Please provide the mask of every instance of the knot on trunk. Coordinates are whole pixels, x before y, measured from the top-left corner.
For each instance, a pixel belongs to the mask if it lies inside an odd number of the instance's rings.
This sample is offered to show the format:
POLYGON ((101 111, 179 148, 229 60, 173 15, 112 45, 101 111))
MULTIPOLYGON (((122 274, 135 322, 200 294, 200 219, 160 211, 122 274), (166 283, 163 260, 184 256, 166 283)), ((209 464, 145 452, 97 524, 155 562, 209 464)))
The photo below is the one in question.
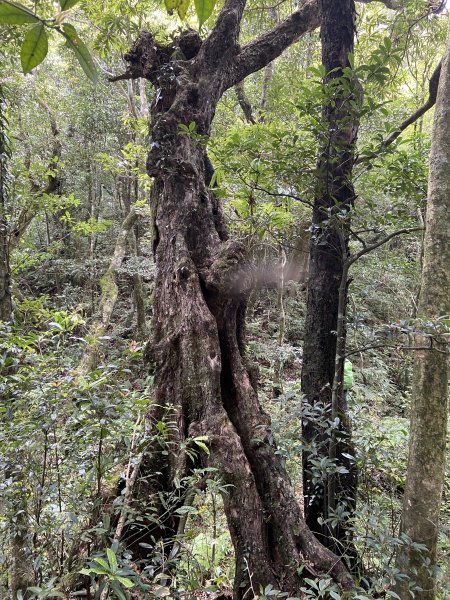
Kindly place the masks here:
POLYGON ((170 63, 173 64, 178 61, 185 61, 194 58, 198 53, 202 45, 202 41, 199 35, 196 31, 189 29, 181 34, 179 37, 175 38, 172 44, 165 46, 157 43, 151 33, 145 30, 141 32, 138 38, 129 51, 124 56, 125 61, 130 65, 125 73, 110 79, 114 81, 125 79, 133 79, 141 77, 151 80, 155 78, 155 73, 162 65, 170 63))
POLYGON ((123 74, 111 79, 113 82, 121 79, 135 79, 141 77, 149 79, 152 70, 157 62, 159 52, 163 49, 155 41, 152 34, 144 30, 140 34, 138 38, 129 51, 124 55, 124 59, 129 65, 127 71, 123 74))
POLYGON ((207 288, 214 291, 229 297, 239 295, 250 289, 253 284, 253 274, 245 254, 245 250, 243 245, 237 241, 229 240, 221 245, 211 265, 201 273, 202 277, 207 288))
POLYGON ((202 42, 201 38, 197 31, 190 29, 182 33, 179 38, 175 39, 175 45, 179 48, 186 60, 190 60, 196 56, 201 48, 202 42))

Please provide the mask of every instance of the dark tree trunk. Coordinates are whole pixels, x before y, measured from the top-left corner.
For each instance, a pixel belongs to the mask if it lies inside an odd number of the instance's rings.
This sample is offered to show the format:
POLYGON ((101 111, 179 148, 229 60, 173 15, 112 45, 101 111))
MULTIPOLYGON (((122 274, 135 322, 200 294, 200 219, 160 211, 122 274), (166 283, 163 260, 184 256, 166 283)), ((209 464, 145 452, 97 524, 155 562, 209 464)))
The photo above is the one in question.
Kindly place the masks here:
POLYGON ((11 321, 12 313, 11 282, 11 274, 9 262, 9 238, 8 225, 6 215, 6 165, 8 150, 6 131, 6 121, 4 101, 2 88, 0 86, 0 321, 7 322, 11 321))
MULTIPOLYGON (((250 576, 256 594, 260 585, 272 583, 276 588, 296 592, 299 586, 298 567, 304 563, 306 573, 330 573, 345 589, 352 586, 351 577, 337 557, 318 542, 306 525, 281 459, 272 440, 269 417, 261 409, 244 352, 244 328, 246 296, 252 284, 241 244, 228 240, 219 203, 209 185, 212 172, 205 145, 217 104, 223 92, 251 72, 269 63, 305 31, 317 25, 317 7, 311 3, 261 38, 241 49, 237 42, 244 1, 227 0, 214 29, 204 42, 193 32, 184 33, 170 48, 159 46, 145 31, 126 58, 130 64, 129 76, 146 76, 156 88, 147 171, 154 178, 157 197, 155 252, 157 273, 154 296, 153 336, 147 352, 156 365, 154 418, 160 418, 165 408, 170 410, 169 419, 178 425, 171 430, 172 441, 179 445, 180 451, 168 459, 156 452, 145 459, 142 468, 145 496, 161 488, 170 491, 173 481, 187 475, 192 467, 180 444, 193 436, 207 436, 210 454, 199 457, 201 465, 214 467, 227 489, 223 496, 226 514, 236 556, 235 598, 250 597, 250 576), (186 126, 194 122, 196 131, 189 133, 186 126)), ((169 534, 177 531, 175 518, 168 528, 169 534)))
MULTIPOLYGON (((358 117, 354 101, 358 94, 355 82, 342 71, 349 66, 349 54, 353 52, 355 20, 355 8, 353 0, 321 0, 322 23, 321 27, 322 61, 326 69, 325 85, 324 122, 327 127, 320 150, 317 173, 318 183, 313 212, 307 304, 303 354, 302 389, 307 403, 316 409, 322 405, 329 418, 335 368, 336 336, 340 284, 343 276, 343 266, 348 254, 348 238, 349 216, 354 197, 352 181, 353 155, 358 125, 358 117)), ((344 529, 331 532, 329 526, 321 521, 329 517, 329 501, 326 480, 317 482, 317 461, 329 456, 329 440, 314 418, 304 418, 303 434, 306 444, 303 457, 305 510, 307 523, 323 543, 335 550, 340 550, 330 535, 345 540, 344 529)), ((340 476, 337 500, 349 499, 353 505, 356 488, 356 474, 354 466, 342 457, 342 452, 349 452, 349 439, 342 439, 336 450, 338 462, 345 465, 350 471, 347 476, 340 476)), ((342 401, 340 405, 342 438, 350 434, 346 407, 341 393, 342 401)))

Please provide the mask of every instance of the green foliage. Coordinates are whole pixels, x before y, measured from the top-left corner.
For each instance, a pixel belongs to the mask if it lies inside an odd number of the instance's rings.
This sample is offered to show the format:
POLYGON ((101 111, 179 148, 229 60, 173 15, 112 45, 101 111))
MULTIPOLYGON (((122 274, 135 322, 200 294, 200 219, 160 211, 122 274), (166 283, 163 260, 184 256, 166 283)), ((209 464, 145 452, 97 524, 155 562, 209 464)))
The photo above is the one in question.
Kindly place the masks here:
MULTIPOLYGON (((145 172, 148 120, 144 109, 138 119, 131 110, 154 100, 154 91, 134 82, 112 86, 99 81, 95 89, 74 65, 78 59, 90 78, 95 79, 86 44, 100 53, 103 69, 121 73, 121 57, 144 27, 154 32, 158 40, 169 43, 179 30, 150 0, 133 3, 123 0, 77 5, 77 31, 69 24, 74 0, 60 0, 56 16, 53 2, 38 2, 39 16, 15 3, 1 1, 2 66, 8 110, 0 115, 9 143, 10 188, 5 208, 10 233, 27 208, 37 211, 24 237, 10 257, 13 279, 15 324, 0 331, 0 468, 9 475, 0 481, 3 510, 0 519, 0 596, 12 558, 10 532, 17 533, 23 515, 35 583, 31 592, 39 599, 89 587, 98 597, 107 585, 111 597, 187 597, 233 587, 234 558, 222 501, 228 490, 213 468, 196 470, 197 460, 212 460, 214 448, 206 436, 195 436, 181 442, 193 473, 174 482, 174 490, 162 498, 165 514, 155 514, 156 499, 126 508, 126 526, 148 525, 156 531, 173 526, 173 519, 186 518, 185 533, 162 543, 143 541, 139 563, 126 538, 112 545, 116 520, 124 506, 124 494, 117 488, 129 463, 133 465, 148 447, 175 461, 177 415, 170 411, 152 421, 137 420, 153 410, 152 379, 143 363, 144 342, 135 340, 132 288, 137 275, 143 277, 148 312, 155 275, 147 212, 136 227, 139 257, 130 248, 117 275, 119 298, 110 328, 99 342, 100 366, 87 375, 78 372, 79 358, 89 341, 88 327, 98 308, 99 281, 110 261, 125 206, 148 203, 150 180, 145 172), (69 51, 49 55, 32 78, 19 76, 14 61, 22 42, 40 30, 51 40, 63 30, 69 51), (50 127, 34 98, 43 98, 55 115, 62 147, 62 161, 49 165, 50 127), (59 194, 32 194, 31 181, 40 187, 56 169, 62 175, 59 194), (93 24, 85 34, 78 24, 83 19, 93 24), (198 490, 195 499, 185 500, 192 489, 198 490)), ((318 147, 328 139, 322 116, 322 102, 333 99, 341 85, 348 95, 355 74, 365 86, 357 157, 373 157, 370 168, 362 161, 355 169, 352 252, 377 235, 417 223, 417 210, 424 210, 430 130, 430 115, 386 149, 383 141, 426 99, 428 78, 441 51, 444 27, 438 15, 416 20, 425 3, 407 2, 402 13, 392 13, 374 3, 359 8, 359 37, 351 67, 333 85, 323 86, 317 34, 307 36, 277 60, 266 91, 265 106, 259 105, 265 72, 249 76, 245 83, 256 124, 245 123, 232 89, 219 106, 208 150, 216 169, 210 187, 220 197, 233 237, 244 243, 263 283, 251 295, 248 312, 248 355, 259 365, 259 399, 274 419, 268 438, 285 462, 296 489, 301 489, 302 418, 312 418, 326 438, 335 428, 324 407, 301 409, 300 379, 305 308, 304 281, 284 282, 285 340, 279 343, 278 266, 280 247, 291 261, 310 231, 311 206, 316 190, 318 147), (281 365, 284 392, 279 395, 276 366, 281 365)), ((360 480, 358 507, 349 524, 371 582, 353 598, 392 597, 395 578, 404 577, 394 566, 395 549, 412 541, 398 534, 407 447, 407 419, 411 380, 411 351, 402 348, 416 327, 448 335, 448 318, 420 322, 415 318, 421 238, 420 234, 393 242, 353 266, 348 313, 347 341, 355 371, 355 385, 349 397, 360 480)), ((190 4, 185 0, 165 5, 179 17, 206 29, 215 4, 190 4)), ((271 24, 265 12, 251 2, 242 26, 241 43, 245 43, 271 24)), ((298 594, 311 598, 344 596, 330 581, 309 576, 298 594)), ((440 596, 448 592, 449 532, 442 526, 439 555, 442 566, 440 596)), ((346 468, 319 455, 312 466, 316 482, 346 468)), ((179 140, 207 144, 189 115, 178 127, 179 140)), ((253 592, 261 598, 286 598, 285 592, 265 584, 253 592)), ((339 506, 329 521, 332 526, 349 516, 347 507, 339 506)), ((23 70, 35 67, 40 53, 30 47, 23 70)), ((290 10, 286 4, 278 7, 280 19, 290 10)), ((449 505, 445 499, 443 522, 448 521, 449 505)))
POLYGON ((29 587, 27 591, 31 596, 32 598, 43 599, 47 598, 64 597, 64 594, 60 591, 58 589, 56 585, 57 578, 55 577, 46 582, 44 586, 33 586, 29 587))
MULTIPOLYGON (((60 13, 50 20, 41 18, 26 7, 9 0, 1 0, 0 5, 0 23, 11 25, 23 25, 31 23, 35 24, 26 32, 21 51, 21 62, 24 73, 29 73, 45 59, 48 51, 48 41, 47 30, 53 30, 64 36, 68 47, 73 51, 86 75, 93 83, 97 82, 98 74, 88 48, 79 36, 74 26, 67 23, 60 25, 66 16, 65 12, 60 13)), ((76 4, 78 0, 61 0, 60 4, 62 11, 67 11, 76 4)))
POLYGON ((68 10, 74 6, 80 1, 78 0, 59 0, 59 3, 62 11, 64 11, 68 10))
POLYGON ((87 236, 91 235, 95 233, 102 233, 108 230, 112 226, 112 221, 108 220, 98 220, 91 218, 86 221, 79 221, 72 225, 72 230, 75 232, 87 236))
POLYGON ((165 7, 169 15, 172 15, 175 10, 182 21, 185 17, 191 0, 164 0, 165 7))
POLYGON ((135 583, 126 575, 135 577, 135 573, 129 569, 119 567, 116 555, 112 549, 107 548, 106 553, 107 561, 101 556, 92 557, 91 566, 81 569, 79 572, 86 575, 99 575, 104 576, 106 583, 110 588, 112 595, 120 600, 127 600, 126 590, 135 587, 135 583))
MULTIPOLYGON (((194 0, 194 5, 196 14, 199 24, 199 28, 201 29, 203 25, 213 13, 217 0, 194 0)), ((169 15, 172 15, 176 11, 180 19, 184 20, 187 14, 189 7, 191 4, 191 0, 164 0, 165 7, 169 15)))
POLYGON ((66 39, 66 44, 74 53, 83 70, 89 79, 94 83, 96 83, 98 79, 98 74, 90 53, 87 47, 79 36, 73 25, 66 23, 62 25, 63 34, 66 39))
POLYGON ((215 0, 194 0, 194 3, 199 23, 200 29, 207 20, 211 15, 214 9, 216 2, 215 0))
POLYGON ((29 23, 39 23, 39 18, 31 11, 22 5, 8 0, 2 0, 0 3, 0 23, 5 23, 9 25, 21 25, 29 23))
POLYGON ((26 74, 30 72, 44 60, 48 51, 48 39, 44 23, 41 22, 30 28, 27 32, 24 39, 21 51, 21 61, 23 72, 26 74))

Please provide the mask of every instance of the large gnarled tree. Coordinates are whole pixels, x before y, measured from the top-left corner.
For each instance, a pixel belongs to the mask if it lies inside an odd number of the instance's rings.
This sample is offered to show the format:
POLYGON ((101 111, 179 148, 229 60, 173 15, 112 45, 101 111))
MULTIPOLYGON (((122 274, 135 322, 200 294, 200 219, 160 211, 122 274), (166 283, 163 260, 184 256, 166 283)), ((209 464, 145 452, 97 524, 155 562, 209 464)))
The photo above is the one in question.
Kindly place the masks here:
MULTIPOLYGON (((245 353, 243 336, 246 297, 251 284, 251 277, 241 245, 228 239, 220 206, 210 185, 213 172, 205 147, 218 102, 225 91, 272 61, 306 32, 318 27, 320 7, 317 2, 305 2, 299 10, 260 37, 241 47, 238 41, 245 0, 227 0, 209 36, 203 41, 192 31, 183 34, 170 46, 159 45, 150 33, 144 32, 126 57, 130 67, 124 77, 146 77, 156 89, 153 106, 148 173, 153 176, 157 201, 155 253, 157 272, 154 300, 153 337, 149 345, 149 353, 156 365, 155 398, 157 406, 171 406, 178 426, 172 436, 180 443, 190 436, 207 435, 211 455, 202 462, 215 467, 229 490, 224 496, 225 509, 236 556, 235 598, 243 597, 250 584, 250 575, 254 589, 271 582, 277 588, 295 592, 299 586, 298 567, 305 564, 307 573, 329 573, 345 588, 352 587, 352 579, 339 559, 316 539, 306 524, 281 459, 272 442, 269 419, 260 406, 245 353), (195 122, 195 131, 190 134, 186 126, 195 122)), ((179 454, 163 465, 149 457, 142 463, 152 473, 161 472, 161 485, 188 474, 190 466, 185 455, 179 454)), ((343 2, 335 2, 337 10, 343 2)))

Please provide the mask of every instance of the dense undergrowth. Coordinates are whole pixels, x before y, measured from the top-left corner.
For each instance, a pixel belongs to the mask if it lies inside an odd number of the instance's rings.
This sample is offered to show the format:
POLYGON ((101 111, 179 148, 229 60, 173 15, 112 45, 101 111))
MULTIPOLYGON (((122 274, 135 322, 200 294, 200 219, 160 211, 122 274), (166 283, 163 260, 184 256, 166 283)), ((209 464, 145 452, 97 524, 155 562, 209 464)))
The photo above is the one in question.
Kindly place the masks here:
MULTIPOLYGON (((125 510, 128 521, 139 521, 145 508, 126 501, 122 492, 127 470, 137 464, 146 447, 157 439, 161 452, 172 452, 168 432, 173 425, 169 414, 162 422, 146 423, 144 417, 152 401, 152 377, 143 361, 144 344, 134 340, 127 315, 131 308, 124 297, 113 325, 102 341, 102 362, 94 372, 84 374, 78 369, 90 317, 77 310, 77 305, 61 307, 47 296, 24 297, 16 308, 16 324, 2 329, 1 387, 2 391, 2 465, 7 475, 2 484, 1 585, 6 585, 15 535, 21 542, 34 583, 33 594, 40 598, 86 589, 93 580, 100 590, 107 580, 117 598, 147 596, 197 597, 202 593, 228 592, 233 582, 233 552, 222 508, 221 493, 227 493, 212 473, 195 473, 190 481, 180 482, 180 493, 193 486, 196 493, 182 509, 186 516, 186 527, 170 557, 156 545, 148 548, 148 558, 136 565, 125 538, 112 544, 118 517, 125 510)), ((355 541, 370 589, 388 595, 397 574, 393 557, 397 544, 406 543, 398 534, 408 434, 407 420, 411 359, 400 347, 354 353, 355 384, 349 399, 359 476, 358 507, 351 520, 355 541)), ((273 435, 301 499, 301 418, 306 414, 300 396, 301 334, 305 310, 303 286, 291 282, 284 289, 285 339, 279 343, 278 297, 275 290, 260 289, 256 294, 248 314, 248 353, 259 365, 259 392, 261 401, 273 418, 273 435)), ((379 318, 387 299, 364 302, 364 316, 358 315, 348 323, 350 344, 361 347, 384 325, 379 318)), ((450 481, 446 481, 440 544, 440 587, 443 599, 449 589, 448 563, 450 539, 444 523, 448 522, 450 481)), ((335 598, 340 597, 330 581, 321 588, 305 588, 305 597, 324 598, 334 589, 335 598)), ((382 274, 386 286, 399 295, 398 272, 382 274)), ((325 411, 315 408, 314 418, 330 428, 325 411)), ((82 301, 83 288, 73 287, 66 296, 82 301)), ((325 477, 330 465, 317 465, 317 478, 325 477)), ((199 441, 192 453, 207 451, 207 441, 199 441)), ((362 276, 368 277, 375 264, 366 264, 362 276)), ((262 596, 280 595, 269 588, 262 596)), ((335 520, 347 517, 337 509, 335 520)), ((391 308, 390 319, 396 320, 395 310, 391 308)), ((355 286, 355 296, 363 288, 355 286)), ((166 499, 168 511, 172 500, 166 499)))
MULTIPOLYGON (((60 48, 30 77, 19 76, 16 61, 17 41, 11 27, 6 27, 0 72, 5 88, 10 149, 6 217, 11 231, 31 209, 31 222, 11 254, 15 321, 0 325, 0 483, 0 599, 8 598, 14 576, 27 583, 30 599, 55 597, 130 600, 159 597, 204 598, 231 594, 235 560, 221 500, 228 491, 212 469, 195 470, 178 484, 172 495, 161 499, 166 512, 156 515, 152 497, 145 503, 134 501, 142 481, 134 477, 148 448, 168 456, 176 451, 170 437, 175 424, 169 410, 159 421, 147 418, 153 402, 153 366, 144 360, 147 335, 138 330, 135 291, 141 277, 147 326, 151 321, 155 270, 152 258, 152 217, 144 211, 132 232, 122 264, 117 268, 118 300, 106 331, 97 341, 90 330, 99 310, 100 280, 110 264, 121 223, 131 207, 150 204, 150 180, 145 171, 149 107, 156 94, 145 81, 110 83, 106 78, 123 70, 122 56, 142 27, 157 28, 161 39, 169 39, 176 26, 150 2, 83 3, 83 15, 97 25, 84 33, 105 73, 94 88, 74 68, 73 57, 60 48), (141 542, 133 537, 144 519, 155 532, 154 541, 141 543, 143 557, 137 560, 132 548, 141 542), (177 537, 161 542, 156 533, 168 526, 174 509, 184 524, 177 537), (84 352, 95 342, 98 346, 98 366, 87 371, 80 368, 84 352), (54 162, 51 151, 55 139, 48 113, 56 120, 63 155, 54 162), (57 194, 40 194, 51 174, 59 176, 57 194)), ((242 243, 251 259, 257 285, 249 297, 246 326, 248 358, 257 365, 259 399, 272 419, 272 440, 284 460, 298 497, 302 501, 302 418, 311 417, 327 434, 334 430, 326 407, 305 407, 300 391, 309 245, 319 143, 326 133, 321 121, 323 98, 319 35, 310 33, 267 70, 251 76, 244 81, 254 123, 244 118, 235 90, 229 90, 219 105, 208 150, 216 172, 211 184, 223 204, 230 234, 242 243), (281 278, 280 264, 291 266, 281 278)), ((361 563, 354 598, 395 598, 392 588, 397 577, 394 554, 398 545, 411 543, 398 532, 405 479, 412 363, 409 339, 416 316, 422 246, 421 233, 398 237, 355 263, 350 274, 346 349, 353 364, 355 382, 349 396, 352 431, 359 474, 357 507, 349 522, 361 563)), ((365 86, 357 156, 378 156, 368 167, 362 160, 355 168, 352 253, 379 235, 420 224, 425 208, 430 121, 426 115, 387 150, 382 141, 426 99, 429 77, 443 48, 444 26, 435 17, 417 18, 423 3, 413 1, 396 17, 379 5, 359 5, 356 69, 365 86)), ((450 597, 450 473, 446 473, 439 543, 439 600, 450 597)), ((300 564, 305 583, 302 598, 344 598, 329 578, 316 579, 300 564)), ((255 13, 252 6, 241 36, 246 40, 272 24, 273 15, 255 13)), ((189 439, 186 446, 193 460, 208 451, 208 439, 189 439)), ((317 460, 314 475, 319 480, 344 467, 317 460)), ((203 145, 194 123, 182 124, 180 133, 203 145)), ((285 596, 269 586, 251 591, 261 598, 285 596)), ((349 515, 338 507, 330 521, 348 520, 349 515)))

